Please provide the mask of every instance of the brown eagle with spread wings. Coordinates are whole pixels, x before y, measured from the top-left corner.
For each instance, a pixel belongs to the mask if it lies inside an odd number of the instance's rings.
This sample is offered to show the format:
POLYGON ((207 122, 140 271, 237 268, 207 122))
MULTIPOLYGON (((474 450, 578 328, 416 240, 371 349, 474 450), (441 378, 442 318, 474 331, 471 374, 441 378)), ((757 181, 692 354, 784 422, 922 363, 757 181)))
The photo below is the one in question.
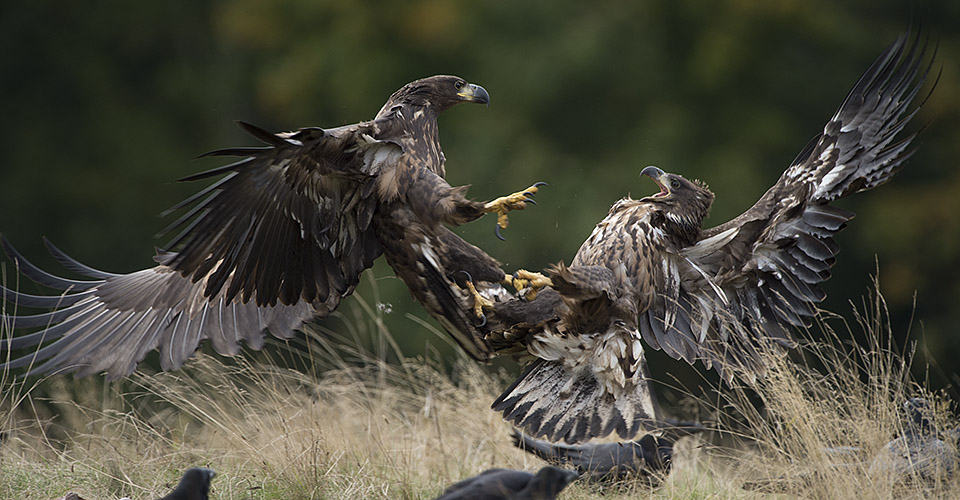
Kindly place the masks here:
POLYGON ((493 353, 471 312, 474 300, 465 283, 466 275, 480 282, 499 282, 505 278, 498 262, 445 227, 463 224, 490 212, 498 213, 498 224, 505 227, 507 210, 523 208, 537 190, 536 186, 486 204, 465 198, 466 186, 452 188, 445 180, 445 159, 440 146, 437 120, 440 113, 461 102, 489 103, 487 90, 454 76, 434 76, 409 83, 394 93, 373 120, 331 129, 310 128, 275 134, 241 122, 243 128, 267 146, 216 150, 207 156, 240 156, 242 160, 182 180, 224 177, 170 210, 186 212, 164 231, 179 233, 157 258, 158 266, 128 274, 106 273, 81 264, 48 243, 48 250, 66 267, 90 280, 59 278, 33 266, 4 239, 4 250, 26 278, 65 293, 40 297, 2 288, 3 297, 16 307, 50 309, 43 314, 3 316, 11 330, 40 328, 36 332, 0 340, 1 370, 28 367, 28 373, 74 372, 79 376, 102 372, 113 378, 128 375, 151 350, 159 349, 162 370, 177 369, 207 338, 221 355, 237 354, 241 340, 257 350, 264 344, 264 330, 286 339, 307 320, 330 313, 358 284, 360 275, 382 253, 412 293, 473 358, 486 359, 493 353), (11 351, 25 351, 20 357, 11 356, 11 351))
POLYGON ((714 197, 705 185, 649 166, 641 172, 655 181, 661 190, 650 197, 618 200, 584 243, 569 266, 561 264, 549 269, 552 285, 530 303, 511 301, 496 305, 492 333, 509 343, 519 340, 535 361, 492 405, 507 419, 530 434, 575 443, 616 432, 623 438, 633 437, 642 426, 655 428, 659 419, 641 342, 691 364, 699 360, 729 380, 735 372, 748 380, 762 369, 761 352, 779 352, 795 345, 788 328, 804 326, 825 296, 817 285, 827 279, 839 248, 833 238, 855 214, 830 204, 833 200, 886 183, 904 164, 913 135, 896 139, 919 106, 911 106, 932 66, 925 56, 925 43, 909 43, 905 34, 887 49, 863 75, 822 131, 800 154, 780 178, 749 210, 732 220, 709 230, 700 230, 714 197))

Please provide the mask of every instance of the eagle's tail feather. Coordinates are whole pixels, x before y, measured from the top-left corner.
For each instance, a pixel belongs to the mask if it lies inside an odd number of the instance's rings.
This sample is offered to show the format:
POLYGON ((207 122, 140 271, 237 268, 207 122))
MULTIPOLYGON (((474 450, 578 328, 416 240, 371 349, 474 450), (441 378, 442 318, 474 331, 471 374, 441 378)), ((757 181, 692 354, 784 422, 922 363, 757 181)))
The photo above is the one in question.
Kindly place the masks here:
POLYGON ((504 418, 534 437, 541 437, 554 442, 561 441, 574 444, 605 436, 615 431, 622 438, 632 438, 643 428, 653 428, 656 421, 657 409, 648 378, 639 379, 634 384, 632 390, 616 398, 604 389, 603 385, 591 373, 575 374, 565 369, 561 363, 538 359, 493 402, 492 408, 503 413, 504 418))

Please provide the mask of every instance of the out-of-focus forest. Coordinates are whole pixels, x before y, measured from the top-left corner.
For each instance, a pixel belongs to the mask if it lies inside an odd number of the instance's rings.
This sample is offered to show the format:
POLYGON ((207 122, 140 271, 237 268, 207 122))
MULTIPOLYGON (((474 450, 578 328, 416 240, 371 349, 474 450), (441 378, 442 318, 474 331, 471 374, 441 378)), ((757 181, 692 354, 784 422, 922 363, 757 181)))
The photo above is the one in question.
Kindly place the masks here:
MULTIPOLYGON (((488 107, 460 105, 440 118, 450 184, 472 184, 470 196, 486 200, 543 180, 551 184, 537 195, 538 207, 512 214, 505 243, 494 238, 492 215, 457 231, 502 261, 507 269, 536 269, 571 257, 614 200, 626 194, 646 195, 656 188, 637 174, 649 164, 707 182, 718 195, 708 225, 720 224, 751 205, 833 113, 861 73, 902 30, 921 24, 938 42, 937 66, 943 72, 938 86, 915 120, 917 153, 892 183, 839 203, 859 215, 839 237, 842 252, 827 290, 826 308, 849 317, 850 301, 860 301, 875 271, 890 308, 898 344, 915 339, 936 386, 960 384, 954 373, 960 353, 960 22, 960 2, 799 1, 742 0, 719 2, 665 0, 585 2, 569 1, 282 1, 278 0, 111 2, 7 2, 0 10, 0 229, 20 250, 47 269, 59 270, 40 243, 43 234, 80 261, 105 270, 127 272, 153 265, 154 234, 168 223, 156 215, 204 186, 171 181, 220 163, 195 156, 220 147, 256 144, 232 123, 239 118, 279 132, 305 126, 330 127, 371 118, 390 94, 409 80, 438 73, 456 74, 485 87, 493 99, 488 107)), ((446 342, 428 333, 406 314, 427 318, 383 262, 377 262, 375 287, 365 282, 359 293, 388 307, 387 325, 411 356, 430 348, 452 353, 446 342)), ((653 370, 682 370, 679 365, 660 358, 653 370)))

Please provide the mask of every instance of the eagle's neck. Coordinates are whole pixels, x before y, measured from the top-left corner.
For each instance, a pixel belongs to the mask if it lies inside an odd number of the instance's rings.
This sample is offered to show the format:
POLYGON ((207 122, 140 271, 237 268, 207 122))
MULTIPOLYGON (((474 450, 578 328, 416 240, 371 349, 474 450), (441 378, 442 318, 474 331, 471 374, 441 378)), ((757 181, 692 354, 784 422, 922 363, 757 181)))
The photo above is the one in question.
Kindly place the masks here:
POLYGON ((400 103, 389 106, 392 102, 388 101, 378 114, 376 119, 388 119, 396 122, 401 132, 401 140, 404 144, 404 148, 415 157, 418 168, 425 168, 433 172, 441 177, 445 177, 445 158, 440 145, 439 129, 437 121, 437 114, 430 106, 422 106, 409 103, 400 103))
POLYGON ((658 217, 654 219, 655 224, 663 228, 665 233, 670 236, 677 248, 683 248, 696 243, 702 230, 702 222, 704 217, 698 214, 686 211, 677 211, 667 210, 662 212, 662 218, 658 217))
POLYGON ((644 206, 650 213, 649 220, 652 227, 662 231, 670 245, 676 249, 684 248, 693 244, 698 240, 702 230, 703 221, 707 215, 712 198, 706 201, 698 199, 684 200, 675 199, 650 201, 646 199, 638 201, 626 198, 612 207, 611 212, 635 206, 644 206))
POLYGON ((445 177, 445 157, 441 148, 437 117, 430 108, 412 107, 408 112, 412 115, 407 118, 408 122, 406 129, 420 135, 424 139, 417 143, 416 147, 423 166, 429 169, 441 177, 445 177))

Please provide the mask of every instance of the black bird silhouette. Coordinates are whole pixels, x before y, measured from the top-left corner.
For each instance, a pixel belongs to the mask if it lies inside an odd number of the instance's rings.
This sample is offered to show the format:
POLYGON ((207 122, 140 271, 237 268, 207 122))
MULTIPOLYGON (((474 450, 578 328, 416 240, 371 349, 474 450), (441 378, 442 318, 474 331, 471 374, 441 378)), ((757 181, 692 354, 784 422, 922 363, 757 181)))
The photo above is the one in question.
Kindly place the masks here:
POLYGON ((190 468, 185 472, 176 488, 170 493, 158 500, 209 500, 209 492, 212 479, 216 475, 215 471, 205 468, 190 468))
POLYGON ((578 474, 574 471, 549 466, 543 468, 535 474, 523 471, 504 469, 490 469, 476 476, 459 482, 447 488, 437 500, 553 500, 571 482, 577 478, 578 474))
POLYGON ((558 466, 573 466, 581 475, 593 480, 605 480, 610 481, 643 475, 668 472, 671 466, 675 440, 665 436, 656 436, 649 434, 636 441, 574 445, 555 444, 528 436, 515 429, 513 437, 515 446, 541 458, 551 464, 558 466))

